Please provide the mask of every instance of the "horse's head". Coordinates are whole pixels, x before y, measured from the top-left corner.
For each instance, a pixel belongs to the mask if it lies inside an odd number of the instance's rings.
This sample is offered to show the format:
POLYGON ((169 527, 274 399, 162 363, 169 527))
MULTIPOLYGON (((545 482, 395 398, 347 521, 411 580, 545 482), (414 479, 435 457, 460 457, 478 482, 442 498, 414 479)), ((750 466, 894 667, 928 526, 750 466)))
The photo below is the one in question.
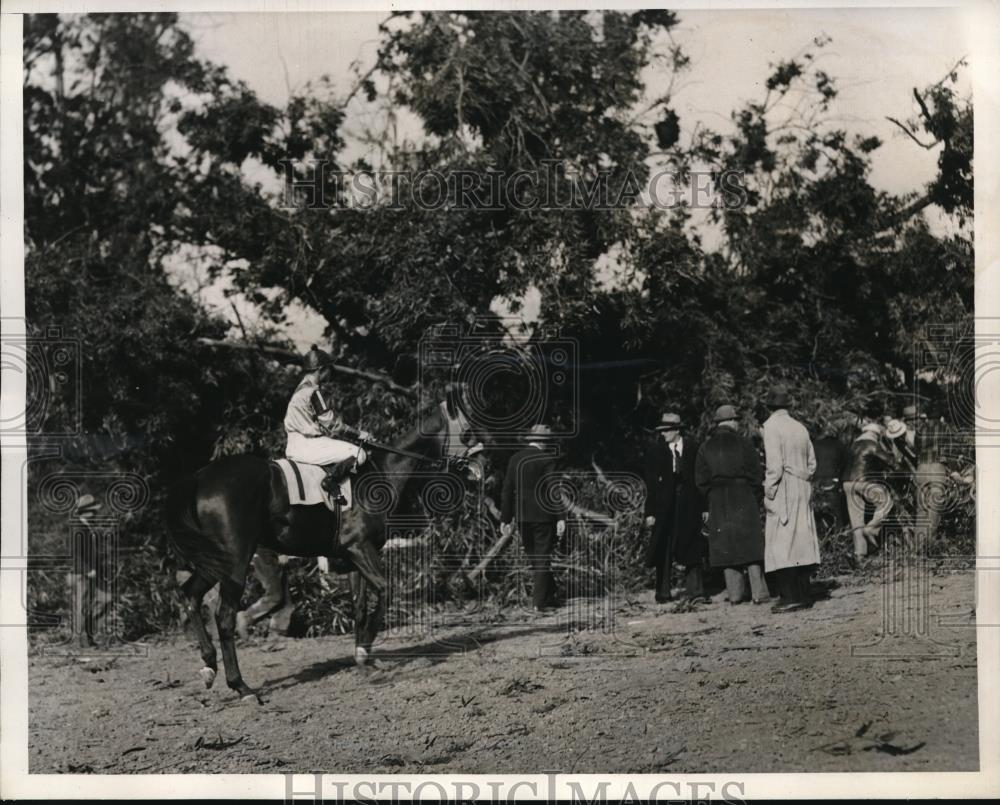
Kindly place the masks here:
POLYGON ((460 391, 453 385, 449 385, 445 399, 438 407, 441 422, 438 432, 441 443, 441 455, 449 471, 457 473, 467 481, 478 483, 485 477, 485 460, 483 439, 470 422, 465 412, 460 391))

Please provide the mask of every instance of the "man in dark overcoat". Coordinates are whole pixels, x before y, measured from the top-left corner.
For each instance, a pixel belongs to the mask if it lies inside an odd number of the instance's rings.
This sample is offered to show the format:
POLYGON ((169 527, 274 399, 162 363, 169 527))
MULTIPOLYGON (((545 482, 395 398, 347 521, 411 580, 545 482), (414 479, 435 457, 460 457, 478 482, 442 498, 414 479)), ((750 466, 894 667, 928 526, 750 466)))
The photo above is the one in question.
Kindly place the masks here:
POLYGON ((565 532, 565 507, 558 495, 555 453, 550 447, 551 430, 545 423, 532 427, 527 447, 514 454, 509 461, 503 487, 501 509, 501 532, 506 537, 511 533, 514 519, 518 523, 524 549, 533 573, 533 604, 536 611, 546 611, 559 605, 554 577, 551 570, 551 558, 558 539, 565 532))
POLYGON ((839 532, 846 528, 848 523, 847 506, 842 484, 844 471, 849 457, 848 448, 838 435, 838 428, 831 422, 823 428, 821 436, 813 442, 817 465, 816 473, 813 478, 814 509, 828 513, 834 531, 839 532))
POLYGON ((705 600, 702 565, 707 552, 707 544, 702 533, 703 497, 695 485, 694 468, 699 445, 683 434, 684 427, 680 416, 672 411, 663 414, 656 428, 657 436, 649 446, 644 457, 644 471, 646 487, 645 515, 650 537, 646 554, 646 566, 656 568, 655 598, 659 604, 671 600, 672 565, 675 561, 685 566, 685 593, 693 600, 705 600))
POLYGON ((714 414, 715 431, 698 451, 695 467, 696 486, 708 498, 708 540, 710 565, 724 569, 728 600, 733 606, 747 599, 744 571, 749 575, 751 597, 755 604, 769 600, 769 593, 763 573, 764 536, 760 510, 763 474, 758 454, 751 440, 738 432, 737 412, 732 405, 721 405, 714 414))

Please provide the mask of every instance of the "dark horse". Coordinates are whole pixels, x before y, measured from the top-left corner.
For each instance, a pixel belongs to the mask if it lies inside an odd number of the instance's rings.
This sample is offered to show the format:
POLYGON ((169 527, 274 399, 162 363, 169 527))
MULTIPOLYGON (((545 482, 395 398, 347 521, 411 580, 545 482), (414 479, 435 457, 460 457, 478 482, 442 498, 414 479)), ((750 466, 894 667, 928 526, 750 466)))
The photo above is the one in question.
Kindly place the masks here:
POLYGON ((281 470, 268 459, 246 454, 219 458, 172 488, 167 503, 168 540, 175 553, 188 564, 193 574, 182 586, 190 620, 196 631, 204 664, 200 674, 207 688, 213 685, 217 671, 217 652, 201 615, 201 600, 217 583, 221 587, 216 620, 228 686, 245 698, 258 696, 243 680, 238 664, 234 639, 237 614, 251 561, 258 546, 294 556, 332 556, 331 566, 339 572, 350 572, 355 611, 355 661, 363 666, 382 622, 387 584, 379 552, 386 541, 386 519, 392 502, 412 493, 411 477, 418 469, 425 480, 428 469, 461 473, 467 478, 482 478, 482 468, 472 446, 476 439, 463 415, 454 406, 442 404, 428 415, 419 427, 390 448, 366 447, 370 457, 354 479, 355 503, 340 518, 338 539, 338 517, 323 504, 291 507, 281 470), (377 599, 374 611, 368 612, 369 586, 377 599), (366 503, 364 487, 371 489, 366 503))

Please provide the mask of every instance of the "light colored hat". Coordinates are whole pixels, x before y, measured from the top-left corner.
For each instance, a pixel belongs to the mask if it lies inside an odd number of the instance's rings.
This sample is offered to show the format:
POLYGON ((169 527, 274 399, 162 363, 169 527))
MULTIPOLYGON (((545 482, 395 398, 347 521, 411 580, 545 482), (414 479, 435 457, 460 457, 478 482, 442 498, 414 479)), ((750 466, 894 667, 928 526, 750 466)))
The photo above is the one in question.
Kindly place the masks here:
POLYGON ((659 431, 664 430, 679 430, 682 425, 682 420, 679 414, 671 412, 666 412, 662 414, 661 419, 655 430, 659 431))
POLYGON ((880 437, 884 432, 884 429, 882 425, 876 422, 869 422, 862 425, 861 429, 862 433, 872 433, 880 437))
POLYGON ((908 405, 903 408, 902 412, 902 416, 904 419, 917 417, 917 409, 915 405, 908 405))
POLYGON ((726 404, 718 407, 714 415, 714 422, 717 424, 725 421, 734 420, 738 417, 735 408, 731 405, 726 404))
POLYGON ((547 424, 539 423, 532 426, 528 434, 533 437, 545 437, 553 435, 551 429, 547 424))
POLYGON ((91 494, 85 494, 78 498, 75 511, 76 516, 82 519, 95 515, 101 509, 101 505, 91 494))
POLYGON ((896 439, 906 434, 907 430, 906 425, 901 421, 897 419, 891 419, 886 430, 886 435, 891 439, 896 439))

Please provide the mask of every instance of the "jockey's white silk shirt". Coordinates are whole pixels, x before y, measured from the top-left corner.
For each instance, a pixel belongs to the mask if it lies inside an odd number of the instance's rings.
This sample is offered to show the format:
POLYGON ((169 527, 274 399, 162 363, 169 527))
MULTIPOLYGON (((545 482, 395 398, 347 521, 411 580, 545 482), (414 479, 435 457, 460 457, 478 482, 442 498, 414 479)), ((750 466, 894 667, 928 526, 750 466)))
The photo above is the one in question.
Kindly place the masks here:
POLYGON ((322 399, 318 386, 314 379, 306 377, 302 380, 293 394, 288 406, 284 421, 284 426, 287 433, 299 433, 308 437, 325 436, 326 432, 320 426, 320 422, 328 428, 337 429, 343 424, 339 417, 335 419, 332 411, 328 410, 318 417, 314 411, 312 403, 312 397, 315 392, 322 399))

